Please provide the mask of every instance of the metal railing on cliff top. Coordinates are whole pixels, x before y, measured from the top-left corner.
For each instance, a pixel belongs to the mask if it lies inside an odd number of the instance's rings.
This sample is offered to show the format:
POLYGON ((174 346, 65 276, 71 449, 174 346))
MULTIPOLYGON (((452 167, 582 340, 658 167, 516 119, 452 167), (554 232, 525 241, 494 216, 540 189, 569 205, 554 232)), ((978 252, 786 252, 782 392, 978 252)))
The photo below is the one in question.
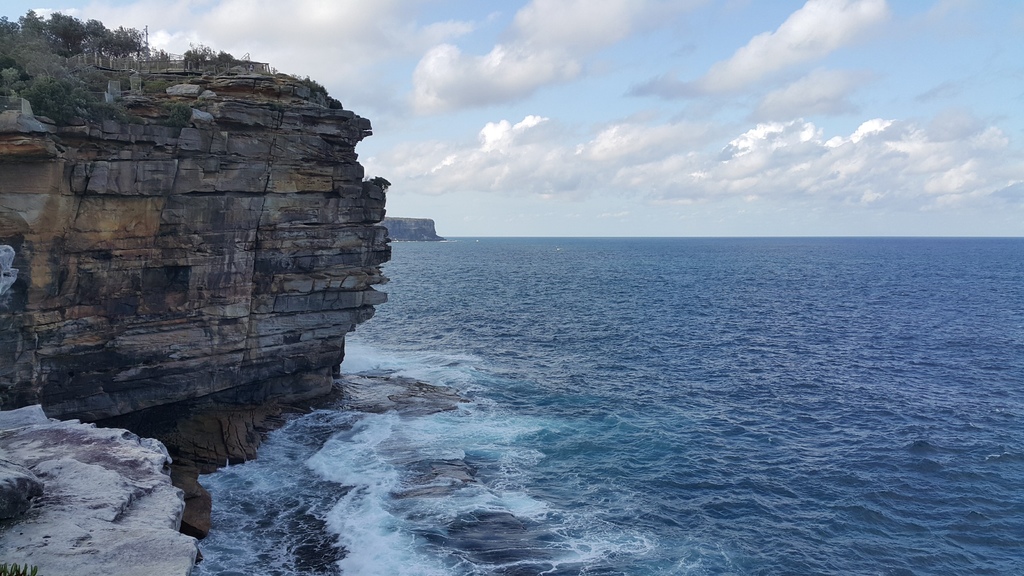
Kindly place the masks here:
POLYGON ((198 65, 186 61, 183 55, 167 54, 160 57, 133 57, 121 58, 101 55, 96 53, 84 53, 67 58, 68 64, 82 66, 96 66, 111 70, 124 71, 136 71, 142 73, 185 73, 190 72, 199 73, 212 71, 217 72, 227 71, 236 67, 240 67, 247 72, 269 74, 277 72, 267 63, 241 60, 231 64, 227 64, 210 62, 198 65))
POLYGON ((30 116, 32 116, 32 109, 30 104, 26 99, 16 96, 0 97, 0 112, 11 110, 19 111, 23 114, 30 116))

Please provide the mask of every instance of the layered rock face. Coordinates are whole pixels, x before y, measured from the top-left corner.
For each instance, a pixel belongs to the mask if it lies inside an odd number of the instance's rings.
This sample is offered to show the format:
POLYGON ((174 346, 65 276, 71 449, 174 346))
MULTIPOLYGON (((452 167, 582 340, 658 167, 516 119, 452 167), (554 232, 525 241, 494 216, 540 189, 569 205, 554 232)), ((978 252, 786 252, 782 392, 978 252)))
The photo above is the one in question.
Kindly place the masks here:
POLYGON ((383 224, 388 229, 388 235, 392 240, 401 241, 443 241, 445 238, 438 236, 435 230, 435 224, 432 219, 420 218, 405 218, 389 217, 384 219, 383 224))
POLYGON ((15 111, 4 112, 0 121, 0 245, 10 246, 9 284, 0 296, 0 390, 4 407, 41 403, 49 417, 95 420, 203 396, 227 403, 258 403, 270 397, 303 398, 327 393, 344 352, 344 336, 387 298, 373 287, 386 281, 378 266, 391 257, 384 226, 384 192, 365 182, 353 148, 370 130, 369 122, 346 110, 325 108, 296 80, 284 77, 238 75, 198 78, 164 96, 133 96, 125 100, 134 123, 107 122, 57 128, 15 111), (183 129, 161 125, 173 109, 191 108, 192 120, 183 129))

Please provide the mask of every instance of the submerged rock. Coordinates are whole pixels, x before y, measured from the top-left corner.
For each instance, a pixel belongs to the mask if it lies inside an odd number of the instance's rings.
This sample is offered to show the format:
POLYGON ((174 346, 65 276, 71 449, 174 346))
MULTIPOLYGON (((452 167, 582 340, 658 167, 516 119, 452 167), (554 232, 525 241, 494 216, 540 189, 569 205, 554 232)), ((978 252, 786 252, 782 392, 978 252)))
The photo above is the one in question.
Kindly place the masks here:
POLYGON ((363 412, 380 413, 395 411, 403 415, 424 415, 456 409, 459 403, 467 401, 453 389, 399 376, 346 375, 340 381, 342 392, 341 408, 363 412))

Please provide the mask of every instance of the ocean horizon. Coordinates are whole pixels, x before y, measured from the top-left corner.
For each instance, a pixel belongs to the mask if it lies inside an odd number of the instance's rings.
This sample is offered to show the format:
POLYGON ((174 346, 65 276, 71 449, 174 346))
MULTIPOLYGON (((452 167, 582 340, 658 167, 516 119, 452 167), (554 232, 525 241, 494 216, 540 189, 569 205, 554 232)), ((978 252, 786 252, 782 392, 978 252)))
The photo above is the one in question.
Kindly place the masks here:
POLYGON ((214 498, 213 527, 197 574, 359 575, 1016 574, 1024 564, 1024 309, 1024 239, 991 237, 748 237, 672 238, 456 237, 446 242, 396 243, 385 271, 389 300, 348 338, 344 374, 411 379, 455 390, 466 400, 447 412, 370 414, 338 407, 295 418, 269 436, 256 460, 202 477, 214 498))

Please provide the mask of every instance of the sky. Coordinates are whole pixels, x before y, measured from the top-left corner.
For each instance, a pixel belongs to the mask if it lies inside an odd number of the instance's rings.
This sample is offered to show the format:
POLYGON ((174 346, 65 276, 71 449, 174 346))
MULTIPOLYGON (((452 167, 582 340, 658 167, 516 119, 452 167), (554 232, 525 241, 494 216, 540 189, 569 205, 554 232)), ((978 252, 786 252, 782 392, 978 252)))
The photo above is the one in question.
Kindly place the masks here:
POLYGON ((433 218, 442 236, 1024 236, 1024 1, 980 0, 544 0, 485 2, 476 0, 6 0, 0 13, 14 20, 32 8, 44 15, 54 10, 113 26, 148 27, 151 46, 180 54, 195 42, 271 64, 278 71, 315 78, 349 109, 371 120, 375 133, 356 147, 368 177, 381 175, 391 182, 387 203, 389 216, 433 218))

